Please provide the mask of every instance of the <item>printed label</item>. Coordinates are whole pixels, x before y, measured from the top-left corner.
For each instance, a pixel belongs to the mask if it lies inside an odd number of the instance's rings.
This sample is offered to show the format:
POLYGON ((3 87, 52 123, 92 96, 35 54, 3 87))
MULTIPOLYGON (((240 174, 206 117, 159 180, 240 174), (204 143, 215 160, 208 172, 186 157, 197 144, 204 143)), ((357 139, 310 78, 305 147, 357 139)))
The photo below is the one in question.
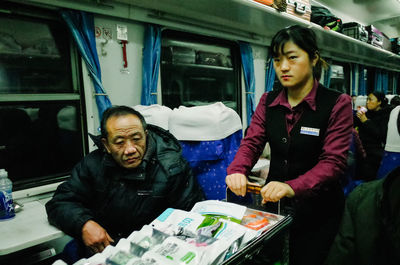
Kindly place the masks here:
POLYGON ((310 135, 315 136, 319 136, 320 129, 317 128, 305 127, 302 126, 300 132, 300 134, 310 135))

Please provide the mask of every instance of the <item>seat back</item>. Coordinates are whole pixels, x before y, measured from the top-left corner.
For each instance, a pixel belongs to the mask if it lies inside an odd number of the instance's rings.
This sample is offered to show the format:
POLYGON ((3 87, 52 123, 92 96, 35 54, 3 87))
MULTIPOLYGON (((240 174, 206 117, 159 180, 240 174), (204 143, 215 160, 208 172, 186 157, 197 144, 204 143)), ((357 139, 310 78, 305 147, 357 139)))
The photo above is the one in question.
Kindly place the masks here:
POLYGON ((141 113, 145 119, 146 123, 158 126, 166 130, 170 129, 168 127, 169 117, 172 111, 171 109, 165 106, 155 104, 147 106, 143 105, 137 105, 133 107, 133 108, 141 113))
POLYGON ((389 173, 396 167, 400 166, 400 110, 400 106, 398 106, 392 110, 390 116, 388 124, 388 129, 385 148, 383 157, 377 175, 378 179, 385 177, 389 173))
POLYGON ((180 141, 183 150, 182 154, 189 163, 192 169, 193 173, 196 177, 205 194, 206 199, 223 200, 226 196, 226 187, 225 180, 227 168, 232 161, 239 147, 242 136, 242 127, 240 118, 236 112, 219 102, 211 105, 194 107, 181 107, 173 110, 169 120, 169 128, 171 133, 180 141))

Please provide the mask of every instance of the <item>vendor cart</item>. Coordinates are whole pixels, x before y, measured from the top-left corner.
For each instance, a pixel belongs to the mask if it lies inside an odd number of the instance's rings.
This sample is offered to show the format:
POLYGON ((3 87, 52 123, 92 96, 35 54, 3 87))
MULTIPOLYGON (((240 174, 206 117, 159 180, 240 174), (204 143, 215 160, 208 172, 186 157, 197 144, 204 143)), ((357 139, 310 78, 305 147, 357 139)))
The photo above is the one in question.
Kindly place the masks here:
MULTIPOLYGON (((279 237, 283 239, 283 246, 281 255, 282 259, 282 264, 288 264, 289 260, 288 255, 288 251, 289 228, 293 220, 292 214, 283 213, 282 218, 269 229, 265 231, 246 245, 240 249, 232 256, 221 263, 222 265, 243 264, 250 264, 258 255, 262 255, 266 253, 260 253, 265 244, 270 244, 279 237)), ((261 198, 258 192, 249 190, 245 197, 236 197, 228 188, 227 190, 226 197, 228 202, 232 202, 247 206, 248 208, 252 208, 261 211, 265 211, 265 208, 261 204, 261 198)), ((274 204, 275 211, 272 213, 281 215, 280 202, 274 204)))

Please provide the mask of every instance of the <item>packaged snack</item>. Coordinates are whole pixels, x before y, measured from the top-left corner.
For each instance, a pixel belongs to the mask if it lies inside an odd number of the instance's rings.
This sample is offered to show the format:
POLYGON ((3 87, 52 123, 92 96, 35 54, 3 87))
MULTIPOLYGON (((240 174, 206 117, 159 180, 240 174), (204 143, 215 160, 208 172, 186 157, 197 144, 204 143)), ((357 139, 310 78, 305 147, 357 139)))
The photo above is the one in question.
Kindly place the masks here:
POLYGON ((207 200, 205 201, 197 202, 192 209, 191 212, 198 213, 202 215, 211 215, 226 216, 232 221, 239 223, 243 216, 245 211, 246 211, 246 207, 244 206, 232 203, 215 200, 207 200))
POLYGON ((146 252, 150 249, 157 245, 164 243, 162 242, 170 236, 148 225, 144 225, 140 231, 136 231, 129 236, 127 240, 129 243, 129 252, 134 255, 140 257, 146 252))
POLYGON ((118 242, 116 246, 114 247, 117 248, 119 250, 126 251, 124 252, 128 252, 130 251, 131 243, 128 239, 122 238, 118 241, 118 242))
POLYGON ((157 246, 143 255, 142 259, 147 260, 151 258, 164 265, 174 264, 205 265, 217 264, 224 259, 226 250, 228 246, 223 242, 212 238, 200 237, 194 238, 188 238, 184 241, 176 237, 169 237, 162 244, 157 246))
POLYGON ((168 237, 162 244, 147 252, 143 256, 143 260, 154 259, 162 264, 169 265, 179 264, 200 265, 200 261, 202 253, 195 248, 191 245, 175 237, 168 237))
POLYGON ((200 214, 194 212, 190 212, 169 208, 166 210, 150 224, 154 228, 160 231, 169 235, 179 236, 182 235, 194 237, 197 235, 197 229, 202 222, 204 221, 204 217, 200 214))
POLYGON ((123 251, 118 251, 106 259, 106 264, 109 265, 126 265, 130 260, 135 258, 133 255, 127 252, 123 251))
POLYGON ((242 225, 253 230, 260 232, 264 231, 268 229, 282 218, 282 216, 276 215, 274 214, 247 208, 245 213, 241 222, 241 226, 242 225))
POLYGON ((127 264, 125 265, 162 265, 162 264, 153 259, 143 260, 139 258, 134 258, 130 260, 129 260, 127 264))

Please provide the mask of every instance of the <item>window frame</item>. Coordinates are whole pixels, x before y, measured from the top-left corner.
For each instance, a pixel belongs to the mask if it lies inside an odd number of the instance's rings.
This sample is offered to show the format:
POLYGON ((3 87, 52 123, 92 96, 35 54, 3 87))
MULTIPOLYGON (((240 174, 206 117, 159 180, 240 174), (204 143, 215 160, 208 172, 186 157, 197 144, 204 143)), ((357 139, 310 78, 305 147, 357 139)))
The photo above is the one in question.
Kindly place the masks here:
MULTIPOLYGON (((351 64, 347 62, 344 62, 333 60, 330 62, 329 63, 331 67, 334 65, 342 66, 343 68, 343 74, 344 86, 344 90, 338 92, 349 94, 347 95, 351 95, 351 73, 352 69, 351 68, 351 64)), ((331 83, 332 81, 332 75, 331 78, 331 83)))
MULTIPOLYGON (((71 103, 79 107, 80 112, 77 113, 79 130, 81 133, 79 138, 82 150, 82 157, 88 153, 89 145, 86 135, 87 129, 85 98, 85 94, 83 90, 82 69, 81 58, 74 43, 66 24, 62 20, 61 16, 58 16, 56 11, 6 2, 0 4, 0 14, 5 13, 11 19, 17 19, 22 18, 34 21, 38 21, 50 23, 56 21, 63 26, 68 34, 69 57, 67 59, 69 63, 71 76, 70 79, 71 92, 39 93, 41 92, 25 93, 6 93, 0 94, 0 106, 27 105, 34 103, 38 105, 50 103, 71 103)), ((14 182, 13 191, 20 191, 25 189, 37 187, 62 181, 69 177, 71 173, 60 172, 58 173, 36 177, 31 177, 14 182)))
MULTIPOLYGON (((185 32, 166 28, 162 30, 162 39, 167 39, 186 42, 198 44, 223 46, 224 47, 230 49, 230 52, 232 64, 232 68, 234 79, 234 90, 236 94, 236 103, 237 105, 235 110, 241 118, 242 116, 242 109, 243 101, 241 87, 241 64, 240 49, 238 43, 234 41, 222 39, 217 38, 193 33, 185 32)), ((163 59, 161 52, 160 65, 160 93, 161 103, 166 106, 169 107, 164 101, 163 79, 162 75, 163 59)), ((222 67, 217 66, 197 65, 212 70, 213 68, 217 69, 222 67)))

